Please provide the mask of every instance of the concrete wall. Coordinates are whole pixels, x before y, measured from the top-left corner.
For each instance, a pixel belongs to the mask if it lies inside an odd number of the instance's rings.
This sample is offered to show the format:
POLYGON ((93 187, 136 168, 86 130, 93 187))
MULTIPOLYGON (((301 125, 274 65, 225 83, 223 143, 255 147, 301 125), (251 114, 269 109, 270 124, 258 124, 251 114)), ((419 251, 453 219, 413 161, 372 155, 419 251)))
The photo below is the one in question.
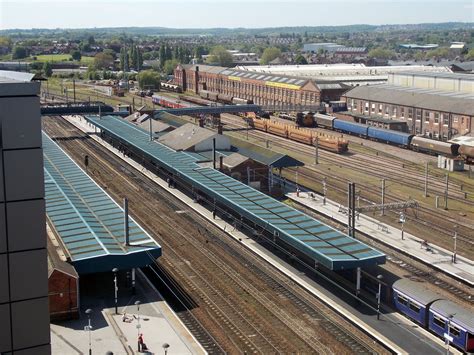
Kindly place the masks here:
POLYGON ((40 127, 39 83, 21 82, 9 83, 0 81, 0 122, 1 126, 0 169, 0 317, 2 324, 0 328, 0 353, 29 353, 41 355, 50 353, 50 337, 48 303, 48 283, 45 220, 43 162, 40 127))
POLYGON ((419 76, 411 74, 401 74, 393 73, 389 74, 388 83, 399 86, 427 89, 433 89, 452 92, 463 92, 472 94, 474 91, 474 77, 470 79, 468 78, 465 79, 437 77, 435 76, 431 77, 419 76))

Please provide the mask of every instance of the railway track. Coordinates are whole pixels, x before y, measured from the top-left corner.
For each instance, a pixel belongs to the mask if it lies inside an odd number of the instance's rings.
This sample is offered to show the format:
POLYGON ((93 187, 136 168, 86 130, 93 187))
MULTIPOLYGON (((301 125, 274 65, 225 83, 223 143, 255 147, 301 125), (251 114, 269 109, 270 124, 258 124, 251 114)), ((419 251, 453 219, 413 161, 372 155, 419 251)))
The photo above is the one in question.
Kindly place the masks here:
MULTIPOLYGON (((338 164, 380 178, 385 178, 390 175, 390 179, 408 187, 417 189, 422 191, 424 188, 424 182, 425 178, 424 173, 418 170, 411 169, 404 171, 408 168, 398 162, 394 165, 393 158, 388 161, 383 161, 382 156, 376 160, 371 157, 359 154, 348 156, 335 154, 321 150, 318 153, 320 161, 333 164, 338 164), (395 168, 397 167, 405 172, 399 173, 395 168)), ((290 147, 295 151, 314 157, 314 148, 297 142, 289 141, 287 139, 263 132, 253 131, 249 135, 256 138, 260 138, 264 135, 272 137, 272 142, 276 142, 285 148, 290 147)), ((474 206, 474 199, 470 200, 465 198, 466 194, 474 197, 474 185, 468 184, 457 185, 453 180, 450 185, 452 190, 448 190, 449 198, 455 200, 474 206)), ((432 176, 429 180, 429 192, 441 195, 445 193, 445 183, 444 176, 441 180, 432 179, 436 176, 432 176)), ((246 125, 242 123, 242 119, 239 117, 226 114, 221 115, 227 119, 222 121, 227 125, 240 129, 246 129, 246 125)), ((336 135, 333 131, 331 135, 336 135)))
MULTIPOLYGON (((434 210, 422 205, 418 207, 419 216, 406 216, 411 220, 422 224, 428 228, 452 238, 453 234, 453 226, 457 225, 458 238, 471 246, 473 241, 472 226, 461 221, 455 220, 447 216, 443 216, 438 210, 434 210), (423 214, 427 215, 427 218, 423 219, 423 214)), ((299 175, 305 174, 310 179, 314 179, 313 175, 321 176, 321 179, 316 179, 319 185, 323 177, 327 177, 327 185, 345 194, 348 180, 340 177, 329 171, 325 171, 321 169, 317 169, 310 167, 299 169, 299 175)), ((285 149, 294 151, 312 157, 314 156, 314 149, 295 142, 290 142, 283 138, 256 131, 250 131, 249 135, 261 141, 264 138, 271 137, 272 143, 285 149)), ((379 203, 377 198, 380 194, 380 190, 371 185, 358 183, 359 187, 364 190, 365 196, 361 196, 371 203, 379 203)), ((344 162, 337 159, 341 157, 336 154, 328 152, 323 153, 328 156, 327 162, 346 167, 344 162)), ((391 202, 400 201, 400 196, 392 193, 386 193, 387 202, 391 202)), ((411 181, 404 176, 395 180, 396 183, 411 181)), ((231 123, 230 125, 242 128, 246 127, 244 125, 231 123)), ((474 203, 474 201, 466 201, 462 199, 463 203, 474 203)), ((371 170, 367 174, 376 169, 372 164, 371 170)), ((357 169, 353 164, 350 168, 357 169)), ((394 174, 388 174, 384 176, 390 176, 394 174)), ((226 120, 226 125, 230 124, 226 120)), ((450 199, 457 199, 453 197, 450 199)))
MULTIPOLYGON (((472 288, 468 286, 461 285, 445 274, 419 262, 414 260, 408 256, 400 254, 398 251, 385 244, 381 243, 373 238, 362 233, 356 232, 357 238, 365 243, 374 247, 387 255, 387 262, 397 268, 396 274, 400 277, 406 277, 415 278, 429 283, 441 289, 455 301, 464 303, 471 306, 474 305, 474 296, 472 288)), ((309 215, 319 219, 339 230, 344 230, 345 226, 338 221, 322 216, 303 206, 299 208, 309 215)), ((376 277, 376 273, 372 276, 376 277)), ((380 267, 385 268, 385 266, 380 267)))
MULTIPOLYGON (((44 118, 44 128, 53 138, 70 137, 66 139, 57 139, 58 143, 81 164, 84 154, 89 155, 89 173, 117 199, 127 196, 134 216, 140 224, 152 233, 166 251, 158 263, 185 291, 197 306, 190 310, 193 315, 225 352, 270 353, 363 353, 386 352, 383 348, 301 288, 255 255, 198 216, 182 203, 176 200, 143 175, 126 166, 112 154, 92 141, 70 124, 58 118, 44 118)), ((212 347, 213 341, 205 337, 207 343, 212 347)), ((195 323, 193 329, 200 329, 195 323)))

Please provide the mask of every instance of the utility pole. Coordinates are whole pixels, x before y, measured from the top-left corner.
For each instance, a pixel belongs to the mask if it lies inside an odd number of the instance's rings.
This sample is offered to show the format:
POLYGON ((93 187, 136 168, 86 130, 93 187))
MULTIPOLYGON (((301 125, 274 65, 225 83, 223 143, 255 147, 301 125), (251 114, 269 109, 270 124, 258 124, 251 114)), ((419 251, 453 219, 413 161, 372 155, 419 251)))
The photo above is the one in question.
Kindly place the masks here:
POLYGON ((213 155, 213 169, 216 169, 216 138, 213 138, 213 147, 212 151, 213 155))
POLYGON ((323 205, 327 204, 326 203, 327 186, 326 183, 326 177, 324 177, 323 180, 323 205))
POLYGON ((449 175, 447 172, 446 176, 446 180, 445 195, 445 205, 444 209, 447 210, 448 208, 448 197, 449 181, 449 175))
POLYGON ((385 211, 383 206, 385 203, 385 179, 382 179, 382 191, 381 189, 382 193, 382 203, 381 216, 384 216, 385 215, 385 211))
POLYGON ((425 169, 425 179, 424 192, 424 196, 425 198, 428 197, 428 176, 429 162, 426 162, 425 169))
POLYGON ((152 117, 150 117, 148 118, 149 122, 149 135, 150 141, 153 141, 152 123, 152 117))
POLYGON ((318 151, 319 139, 316 135, 315 140, 315 164, 318 165, 318 151))
POLYGON ((75 104, 76 101, 76 90, 75 83, 75 79, 73 79, 73 100, 75 104))
POLYGON ((351 232, 352 230, 351 225, 352 221, 351 216, 351 207, 352 195, 351 197, 352 191, 352 184, 350 181, 348 184, 348 201, 347 205, 348 207, 347 211, 348 221, 348 235, 351 236, 351 232))
POLYGON ((454 264, 456 263, 457 253, 457 225, 455 225, 454 228, 454 238, 453 236, 454 242, 454 248, 452 260, 454 264))

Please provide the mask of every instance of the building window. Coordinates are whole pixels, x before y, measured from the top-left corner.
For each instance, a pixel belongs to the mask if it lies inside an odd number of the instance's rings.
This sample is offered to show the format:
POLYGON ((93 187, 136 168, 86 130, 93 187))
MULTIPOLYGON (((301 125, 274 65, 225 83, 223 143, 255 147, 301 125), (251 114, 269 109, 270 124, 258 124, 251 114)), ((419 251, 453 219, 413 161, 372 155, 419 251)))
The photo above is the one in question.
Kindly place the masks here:
POLYGON ((421 109, 417 109, 416 112, 416 119, 417 121, 421 121, 422 117, 422 111, 421 109))
POLYGON ((383 109, 383 105, 381 104, 379 104, 378 111, 379 114, 381 114, 383 109))
POLYGON ((375 113, 375 104, 372 104, 371 108, 371 112, 374 113, 375 113))
POLYGON ((449 126, 449 115, 447 114, 442 114, 443 124, 447 126, 448 124, 449 126))
POLYGON ((392 115, 393 117, 397 117, 397 107, 393 107, 392 110, 392 115))
POLYGON ((425 122, 429 122, 430 120, 430 112, 428 111, 424 111, 425 122))
POLYGON ((453 121, 454 123, 458 123, 458 116, 453 116, 453 121))
POLYGON ((385 107, 385 115, 389 115, 390 108, 387 104, 385 107))
POLYGON ((435 315, 433 315, 433 323, 439 327, 443 329, 445 329, 445 321, 439 317, 435 315))
POLYGON ((439 123, 439 119, 440 115, 437 111, 434 115, 434 123, 437 124, 439 123))
POLYGON ((414 109, 410 108, 408 110, 408 118, 412 119, 413 117, 413 110, 414 109))
POLYGON ((367 101, 365 104, 364 112, 369 112, 369 104, 367 101))
POLYGON ((406 108, 402 107, 400 109, 400 115, 403 119, 405 116, 405 109, 406 108))

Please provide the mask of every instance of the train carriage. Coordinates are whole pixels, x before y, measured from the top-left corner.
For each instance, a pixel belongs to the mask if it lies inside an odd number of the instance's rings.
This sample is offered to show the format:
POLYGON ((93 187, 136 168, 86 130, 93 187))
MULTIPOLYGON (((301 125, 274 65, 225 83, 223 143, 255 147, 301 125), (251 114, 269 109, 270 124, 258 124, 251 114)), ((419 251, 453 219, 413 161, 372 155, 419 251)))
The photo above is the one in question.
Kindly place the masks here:
POLYGON ((453 143, 449 143, 435 140, 419 136, 416 136, 412 138, 410 146, 415 151, 419 151, 427 153, 436 155, 437 154, 441 154, 451 156, 458 156, 459 144, 453 143))
POLYGON ((474 163, 474 146, 470 145, 461 144, 458 151, 459 151, 460 156, 466 160, 466 162, 470 163, 474 163))
POLYGON ((225 104, 232 104, 233 102, 233 97, 231 95, 221 94, 219 92, 218 97, 218 101, 225 104))
POLYGON ((452 339, 450 342, 457 347, 468 353, 474 351, 474 312, 464 308, 448 300, 437 300, 430 306, 429 313, 429 329, 441 337, 445 338, 445 334, 450 336, 452 339))
POLYGON ((441 298, 441 296, 431 291, 421 284, 412 281, 408 279, 400 279, 393 283, 393 303, 396 309, 409 318, 415 321, 424 327, 427 327, 428 321, 429 306, 435 301, 441 298))
POLYGON ((336 120, 333 120, 333 126, 334 130, 339 131, 345 132, 351 134, 363 137, 367 137, 368 133, 368 126, 361 124, 342 120, 338 119, 334 119, 336 120))
POLYGON ((404 147, 408 147, 412 138, 415 135, 402 132, 390 130, 385 129, 376 127, 368 126, 368 137, 379 141, 404 147))
POLYGON ((314 114, 314 119, 318 127, 333 129, 333 123, 336 118, 333 116, 326 115, 324 114, 323 114, 318 113, 314 114))

